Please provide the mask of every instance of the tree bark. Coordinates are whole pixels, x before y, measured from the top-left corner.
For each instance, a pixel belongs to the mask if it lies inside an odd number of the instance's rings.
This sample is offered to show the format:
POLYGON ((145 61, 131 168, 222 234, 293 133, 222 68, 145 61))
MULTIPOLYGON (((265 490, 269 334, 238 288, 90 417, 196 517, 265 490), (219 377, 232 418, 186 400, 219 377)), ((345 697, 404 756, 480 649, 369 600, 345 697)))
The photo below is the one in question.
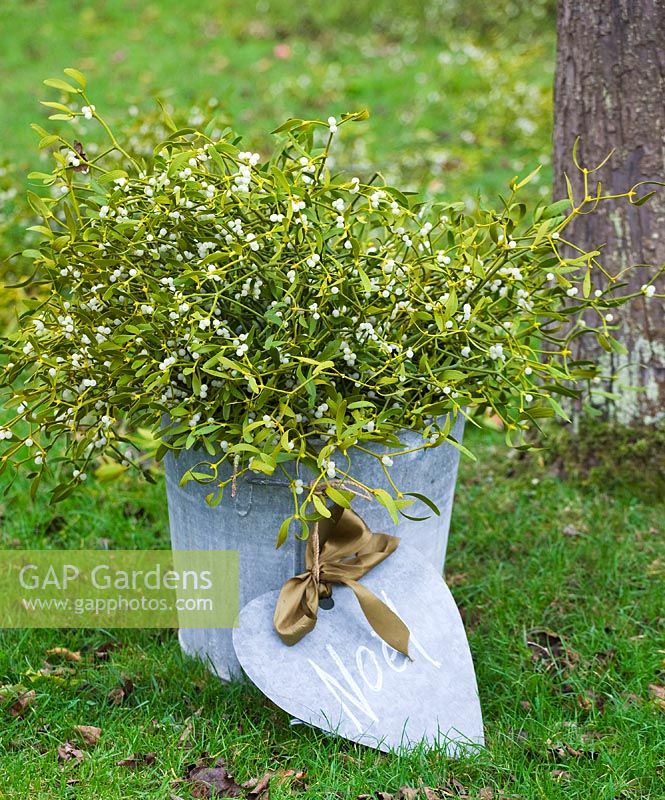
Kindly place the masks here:
MULTIPOLYGON (((601 181, 605 192, 622 193, 641 180, 665 180, 665 0, 558 0, 558 43, 554 111, 554 190, 557 198, 566 196, 564 173, 568 173, 577 197, 582 197, 582 177, 571 163, 575 139, 579 137, 578 162, 589 168, 599 165, 614 147, 616 153, 594 177, 601 181)), ((602 362, 614 375, 608 388, 621 396, 618 401, 602 400, 600 404, 606 418, 627 424, 653 424, 665 418, 665 300, 656 297, 649 299, 643 296, 614 315, 621 326, 618 336, 629 352, 626 356, 605 353, 587 337, 577 338, 575 357, 602 362)), ((602 246, 602 263, 612 274, 630 265, 663 265, 665 261, 665 189, 661 188, 649 202, 636 208, 626 201, 605 203, 589 216, 578 217, 571 226, 571 239, 590 250, 602 246)), ((637 266, 628 273, 629 288, 637 292, 654 274, 645 266, 637 266)), ((657 293, 664 290, 663 282, 659 279, 657 293)))

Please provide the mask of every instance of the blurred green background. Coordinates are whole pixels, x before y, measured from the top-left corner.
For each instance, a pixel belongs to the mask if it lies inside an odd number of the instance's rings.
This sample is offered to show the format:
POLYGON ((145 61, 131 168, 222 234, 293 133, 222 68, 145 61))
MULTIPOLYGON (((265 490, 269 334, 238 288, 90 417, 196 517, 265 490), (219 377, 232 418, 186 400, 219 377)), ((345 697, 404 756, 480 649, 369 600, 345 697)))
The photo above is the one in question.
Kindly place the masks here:
POLYGON ((242 3, 221 0, 138 2, 128 0, 88 3, 59 0, 4 0, 1 62, 4 78, 0 92, 0 139, 4 156, 20 163, 34 162, 35 138, 28 125, 47 116, 38 99, 54 99, 40 81, 74 65, 88 76, 97 107, 118 123, 153 111, 152 95, 161 95, 192 119, 209 114, 208 100, 213 99, 215 116, 234 125, 254 145, 265 144, 268 132, 288 116, 323 117, 366 106, 372 120, 343 145, 344 162, 357 170, 378 169, 405 183, 460 199, 481 192, 496 192, 510 177, 540 161, 549 162, 554 30, 550 1, 486 3, 475 0, 395 1, 339 0, 323 3, 265 0, 242 3))
MULTIPOLYGON (((212 119, 234 126, 253 148, 266 149, 270 131, 289 116, 321 117, 367 107, 371 116, 366 124, 347 127, 335 148, 336 163, 362 176, 377 171, 400 186, 472 203, 478 192, 490 197, 503 190, 512 176, 529 172, 539 162, 546 166, 530 190, 547 196, 550 183, 551 93, 555 43, 554 0, 483 2, 479 0, 381 0, 333 0, 325 3, 267 0, 243 3, 221 0, 143 2, 124 0, 91 3, 62 0, 3 0, 0 63, 0 256, 21 248, 26 215, 23 199, 27 170, 42 168, 31 121, 55 128, 39 99, 57 100, 57 93, 41 85, 45 77, 61 76, 63 67, 76 66, 88 76, 90 93, 97 108, 140 150, 148 150, 159 137, 157 95, 168 102, 177 120, 199 125, 212 119)), ((76 136, 94 153, 97 125, 76 122, 76 136)))

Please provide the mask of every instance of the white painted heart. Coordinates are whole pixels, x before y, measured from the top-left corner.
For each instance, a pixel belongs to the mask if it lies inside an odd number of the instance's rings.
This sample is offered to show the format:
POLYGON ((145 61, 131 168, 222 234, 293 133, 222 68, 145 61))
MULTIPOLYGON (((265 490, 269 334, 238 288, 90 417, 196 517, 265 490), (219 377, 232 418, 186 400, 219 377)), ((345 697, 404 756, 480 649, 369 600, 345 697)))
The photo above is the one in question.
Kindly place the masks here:
POLYGON ((242 668, 258 688, 286 712, 311 725, 380 750, 410 749, 421 742, 446 748, 451 756, 463 749, 483 744, 482 720, 473 664, 461 618, 448 587, 434 569, 416 550, 404 545, 360 581, 392 608, 410 628, 410 661, 387 645, 371 630, 350 588, 334 586, 334 608, 319 611, 316 628, 293 647, 286 646, 274 631, 272 620, 278 592, 269 592, 251 601, 240 613, 239 627, 234 630, 233 643, 242 668))

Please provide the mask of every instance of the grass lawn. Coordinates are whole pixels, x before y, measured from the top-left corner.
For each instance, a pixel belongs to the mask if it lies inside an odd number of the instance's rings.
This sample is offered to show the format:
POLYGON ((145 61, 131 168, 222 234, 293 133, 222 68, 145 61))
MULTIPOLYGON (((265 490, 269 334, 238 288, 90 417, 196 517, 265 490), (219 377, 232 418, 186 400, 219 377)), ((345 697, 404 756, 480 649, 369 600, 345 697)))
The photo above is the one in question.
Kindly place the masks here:
MULTIPOLYGON (((440 796, 585 799, 662 797, 662 746, 665 735, 664 707, 649 685, 663 684, 662 585, 664 556, 661 533, 664 505, 635 500, 628 491, 588 492, 548 474, 533 459, 524 467, 511 458, 495 433, 472 436, 480 463, 463 462, 455 509, 446 575, 464 616, 476 667, 486 727, 487 749, 476 757, 454 762, 435 752, 388 756, 302 728, 290 728, 287 716, 249 686, 223 686, 198 663, 182 657, 173 631, 6 631, 0 638, 0 682, 33 690, 36 695, 19 716, 9 713, 10 699, 0 709, 0 797, 15 800, 26 798, 192 798, 193 785, 183 780, 197 759, 224 757, 239 783, 272 770, 305 771, 303 780, 273 778, 270 797, 347 798, 420 786, 437 788, 440 796), (76 725, 95 725, 103 730, 95 747, 81 747, 83 760, 58 762, 58 747, 67 741, 78 744, 76 725), (45 655, 54 646, 81 652, 80 662, 45 655), (124 759, 154 753, 135 768, 117 765, 124 759)), ((1 547, 166 547, 169 539, 162 481, 156 486, 96 485, 57 508, 26 502, 22 485, 16 485, 4 502, 1 547)))

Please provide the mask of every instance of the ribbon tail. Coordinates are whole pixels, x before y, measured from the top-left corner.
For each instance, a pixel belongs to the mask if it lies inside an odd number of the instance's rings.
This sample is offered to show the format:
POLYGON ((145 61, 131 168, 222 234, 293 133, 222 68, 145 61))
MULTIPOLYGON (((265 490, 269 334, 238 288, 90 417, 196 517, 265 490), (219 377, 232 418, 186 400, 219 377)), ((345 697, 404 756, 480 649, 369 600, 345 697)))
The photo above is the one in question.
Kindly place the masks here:
POLYGON ((368 622, 381 639, 396 650, 410 659, 408 651, 410 632, 405 623, 381 600, 363 585, 355 581, 342 581, 352 589, 368 622))
POLYGON ((318 592, 310 575, 306 574, 289 579, 282 587, 275 609, 273 620, 274 628, 284 643, 290 646, 295 644, 314 629, 317 620, 318 604, 318 592))

